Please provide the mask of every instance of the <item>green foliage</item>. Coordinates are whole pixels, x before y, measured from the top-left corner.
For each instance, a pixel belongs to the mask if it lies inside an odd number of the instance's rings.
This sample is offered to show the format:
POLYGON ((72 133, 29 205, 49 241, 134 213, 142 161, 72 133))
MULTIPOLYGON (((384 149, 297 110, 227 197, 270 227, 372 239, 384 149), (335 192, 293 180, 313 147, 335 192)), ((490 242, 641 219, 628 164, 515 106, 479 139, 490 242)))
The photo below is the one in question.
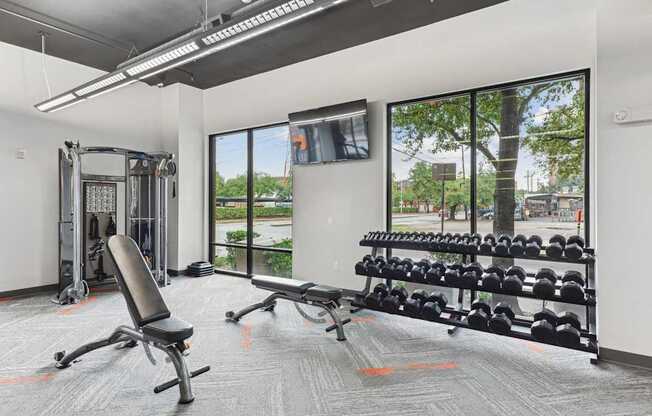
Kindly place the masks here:
POLYGON ((418 211, 419 210, 415 207, 403 207, 402 209, 398 207, 393 207, 392 210, 393 213, 406 213, 404 214, 411 213, 417 213, 418 211))
MULTIPOLYGON (((247 219, 247 211, 245 207, 216 207, 216 221, 233 220, 247 219)), ((254 207, 254 218, 265 218, 288 217, 292 217, 292 208, 286 207, 254 207)))
MULTIPOLYGON (((267 265, 268 263, 274 276, 288 277, 292 277, 292 254, 286 253, 280 253, 269 251, 265 253, 267 265)), ((292 249, 292 239, 285 239, 280 242, 272 246, 276 248, 285 248, 292 249)))
MULTIPOLYGON (((215 267, 234 270, 237 265, 237 252, 246 249, 240 248, 226 247, 226 256, 219 257, 215 256, 214 263, 215 267)), ((243 230, 237 230, 226 232, 226 243, 237 244, 246 244, 247 234, 247 230, 241 229, 243 230)), ((254 239, 260 235, 254 232, 254 239)))
MULTIPOLYGON (((267 197, 274 197, 287 200, 291 198, 292 194, 292 177, 279 178, 273 177, 266 173, 261 173, 257 172, 254 176, 254 195, 256 198, 267 197)), ((215 182, 216 196, 224 198, 245 198, 247 195, 247 174, 242 174, 225 181, 223 177, 217 172, 215 182)))

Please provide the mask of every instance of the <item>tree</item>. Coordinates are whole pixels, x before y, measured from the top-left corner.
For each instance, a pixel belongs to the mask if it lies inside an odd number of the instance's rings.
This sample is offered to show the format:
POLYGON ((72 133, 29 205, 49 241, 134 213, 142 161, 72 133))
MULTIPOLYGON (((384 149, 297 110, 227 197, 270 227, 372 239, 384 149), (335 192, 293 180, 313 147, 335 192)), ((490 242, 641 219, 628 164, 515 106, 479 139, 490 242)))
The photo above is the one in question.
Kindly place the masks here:
POLYGON ((432 179, 432 169, 431 165, 425 162, 419 161, 412 168, 409 173, 409 178, 414 196, 417 201, 426 204, 426 212, 430 212, 430 205, 441 193, 441 187, 432 179))
MULTIPOLYGON (((514 212, 516 204, 516 173, 520 147, 526 146, 546 170, 565 175, 580 171, 583 139, 583 81, 573 80, 558 80, 510 88, 477 94, 477 116, 476 149, 487 163, 494 176, 493 204, 495 217, 493 227, 495 233, 514 234, 514 212), (547 108, 556 108, 540 120, 537 111, 547 108)), ((434 154, 457 151, 470 144, 470 100, 467 95, 447 99, 430 101, 394 107, 392 115, 395 139, 399 139, 409 155, 413 156, 422 151, 434 154)))

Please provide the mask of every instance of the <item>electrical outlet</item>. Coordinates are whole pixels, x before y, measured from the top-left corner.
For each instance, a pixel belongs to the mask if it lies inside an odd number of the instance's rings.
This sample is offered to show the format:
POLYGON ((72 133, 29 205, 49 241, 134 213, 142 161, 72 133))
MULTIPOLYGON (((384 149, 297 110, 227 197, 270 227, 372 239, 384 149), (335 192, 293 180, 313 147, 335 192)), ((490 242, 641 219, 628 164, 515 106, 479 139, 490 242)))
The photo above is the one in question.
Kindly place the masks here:
POLYGON ((25 159, 26 157, 26 149, 17 149, 16 152, 16 159, 25 159))

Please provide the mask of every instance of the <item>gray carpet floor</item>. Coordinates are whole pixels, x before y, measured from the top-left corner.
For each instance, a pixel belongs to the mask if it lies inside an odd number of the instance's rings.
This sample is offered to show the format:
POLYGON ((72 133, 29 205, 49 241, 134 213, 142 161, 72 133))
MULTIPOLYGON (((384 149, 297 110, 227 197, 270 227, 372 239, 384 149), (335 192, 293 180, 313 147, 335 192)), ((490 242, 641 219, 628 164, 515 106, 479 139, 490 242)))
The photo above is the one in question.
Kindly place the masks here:
POLYGON ((72 350, 82 343, 106 336, 118 325, 130 323, 121 294, 108 290, 95 292, 82 305, 54 306, 45 295, 17 298, 0 298, 0 415, 252 415, 279 416, 283 415, 422 416, 427 414, 464 415, 652 415, 652 371, 606 363, 590 365, 589 354, 466 330, 449 337, 445 326, 362 310, 346 328, 348 342, 336 342, 334 333, 324 334, 323 326, 301 316, 291 303, 280 301, 275 313, 255 312, 236 325, 224 321, 225 310, 236 309, 264 298, 268 293, 253 288, 246 279, 223 276, 202 278, 177 278, 162 292, 175 315, 195 324, 189 361, 192 369, 211 364, 211 371, 192 380, 196 401, 189 405, 177 405, 177 387, 156 395, 152 387, 173 377, 175 371, 159 352, 154 352, 160 363, 155 367, 149 363, 141 347, 121 351, 110 347, 86 355, 69 369, 59 370, 53 366, 53 353, 61 349, 72 350))

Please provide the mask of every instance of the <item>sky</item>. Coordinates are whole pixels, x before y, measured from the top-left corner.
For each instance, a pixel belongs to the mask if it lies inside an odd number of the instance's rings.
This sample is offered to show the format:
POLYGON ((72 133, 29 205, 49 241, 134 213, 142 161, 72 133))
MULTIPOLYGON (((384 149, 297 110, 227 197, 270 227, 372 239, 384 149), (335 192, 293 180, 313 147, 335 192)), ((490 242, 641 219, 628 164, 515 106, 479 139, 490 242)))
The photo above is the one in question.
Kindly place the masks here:
MULTIPOLYGON (((289 134, 287 125, 253 131, 254 151, 253 159, 255 172, 263 172, 276 177, 283 176, 286 168, 289 172, 290 164, 289 134)), ((242 174, 246 174, 247 168, 246 152, 247 146, 247 136, 246 132, 212 136, 216 139, 215 153, 216 169, 226 180, 242 174)))

